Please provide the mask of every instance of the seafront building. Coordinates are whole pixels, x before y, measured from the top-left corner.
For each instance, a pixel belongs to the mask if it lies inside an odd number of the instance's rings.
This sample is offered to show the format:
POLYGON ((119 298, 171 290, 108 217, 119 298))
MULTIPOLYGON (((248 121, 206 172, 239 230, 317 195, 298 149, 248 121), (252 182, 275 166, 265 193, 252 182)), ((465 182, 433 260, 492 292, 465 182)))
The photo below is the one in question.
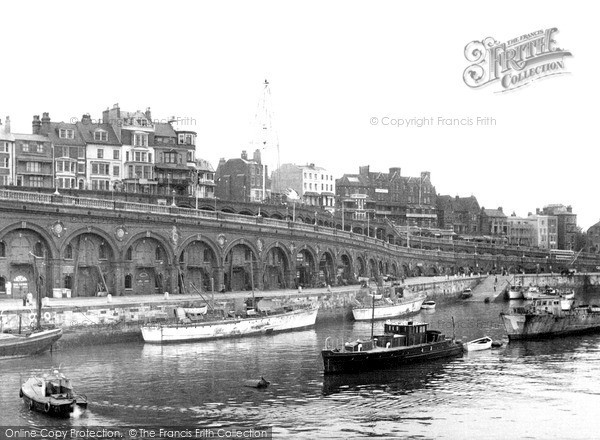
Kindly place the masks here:
POLYGON ((0 118, 0 185, 11 185, 14 181, 14 149, 15 139, 11 131, 10 117, 7 115, 4 126, 0 118))
POLYGON ((267 177, 268 173, 267 167, 262 163, 260 150, 256 149, 251 160, 249 158, 246 150, 242 151, 241 156, 237 158, 226 160, 224 158, 220 159, 216 172, 216 198, 241 202, 260 202, 268 200, 271 192, 270 181, 267 177))
POLYGON ((317 166, 313 163, 305 165, 298 165, 289 163, 281 165, 278 169, 273 171, 271 178, 272 182, 276 182, 279 187, 283 189, 292 189, 297 193, 300 199, 300 203, 310 206, 319 206, 332 213, 335 212, 335 181, 332 174, 324 168, 317 166))

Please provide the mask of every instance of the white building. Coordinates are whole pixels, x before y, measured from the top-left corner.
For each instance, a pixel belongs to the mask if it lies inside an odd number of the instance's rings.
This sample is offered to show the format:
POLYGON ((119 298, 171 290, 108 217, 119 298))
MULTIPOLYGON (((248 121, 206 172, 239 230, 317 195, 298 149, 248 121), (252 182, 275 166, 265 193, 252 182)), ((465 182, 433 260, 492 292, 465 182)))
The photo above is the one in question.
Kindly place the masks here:
POLYGON ((276 170, 272 174, 271 178, 274 186, 284 189, 290 188, 297 192, 303 204, 314 206, 320 206, 329 211, 334 213, 335 207, 335 180, 332 174, 328 172, 325 168, 319 167, 314 164, 303 165, 287 164, 283 164, 276 170))
POLYGON ((14 147, 15 139, 11 132, 10 119, 7 115, 5 124, 3 125, 0 119, 0 185, 9 185, 14 183, 14 171, 15 167, 14 160, 14 147))

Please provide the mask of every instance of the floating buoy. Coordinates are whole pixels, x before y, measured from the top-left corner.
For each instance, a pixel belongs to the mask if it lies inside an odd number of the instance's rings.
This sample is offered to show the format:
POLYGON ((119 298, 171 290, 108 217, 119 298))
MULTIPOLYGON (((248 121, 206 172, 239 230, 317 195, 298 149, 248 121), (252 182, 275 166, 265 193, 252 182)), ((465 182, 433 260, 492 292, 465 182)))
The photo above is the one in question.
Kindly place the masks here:
POLYGON ((44 405, 44 410, 46 413, 50 412, 51 406, 49 402, 46 402, 44 405))
POLYGON ((260 380, 247 380, 243 383, 245 387, 258 388, 267 388, 270 384, 270 382, 265 380, 262 376, 261 376, 260 380))
POLYGON ((45 312, 44 314, 44 318, 46 321, 50 321, 51 320, 51 316, 50 312, 45 312))

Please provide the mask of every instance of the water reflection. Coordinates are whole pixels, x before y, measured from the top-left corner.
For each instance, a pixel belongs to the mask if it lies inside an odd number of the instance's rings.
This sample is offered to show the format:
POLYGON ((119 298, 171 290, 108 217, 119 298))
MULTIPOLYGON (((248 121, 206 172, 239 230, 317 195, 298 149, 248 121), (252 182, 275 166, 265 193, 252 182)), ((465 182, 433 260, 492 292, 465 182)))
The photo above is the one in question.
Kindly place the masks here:
POLYGON ((356 392, 367 389, 370 390, 381 390, 393 394, 406 394, 419 389, 426 387, 428 382, 441 377, 448 360, 438 360, 430 362, 414 365, 406 365, 394 370, 380 370, 360 373, 327 375, 324 376, 322 394, 327 395, 344 392, 356 392))

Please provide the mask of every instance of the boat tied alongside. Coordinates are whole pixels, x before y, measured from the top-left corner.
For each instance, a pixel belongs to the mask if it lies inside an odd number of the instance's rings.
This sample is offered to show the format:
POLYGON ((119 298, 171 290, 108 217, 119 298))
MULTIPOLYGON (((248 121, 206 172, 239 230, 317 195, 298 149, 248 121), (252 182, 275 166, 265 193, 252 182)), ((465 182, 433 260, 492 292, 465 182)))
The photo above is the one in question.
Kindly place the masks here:
POLYGON ((463 355, 463 344, 453 338, 448 340, 439 330, 428 330, 428 324, 410 321, 387 321, 384 325, 384 334, 373 336, 369 339, 358 339, 354 341, 344 343, 342 347, 332 346, 330 337, 326 339, 324 348, 321 352, 323 360, 325 374, 347 373, 394 368, 408 364, 442 358, 463 355))

